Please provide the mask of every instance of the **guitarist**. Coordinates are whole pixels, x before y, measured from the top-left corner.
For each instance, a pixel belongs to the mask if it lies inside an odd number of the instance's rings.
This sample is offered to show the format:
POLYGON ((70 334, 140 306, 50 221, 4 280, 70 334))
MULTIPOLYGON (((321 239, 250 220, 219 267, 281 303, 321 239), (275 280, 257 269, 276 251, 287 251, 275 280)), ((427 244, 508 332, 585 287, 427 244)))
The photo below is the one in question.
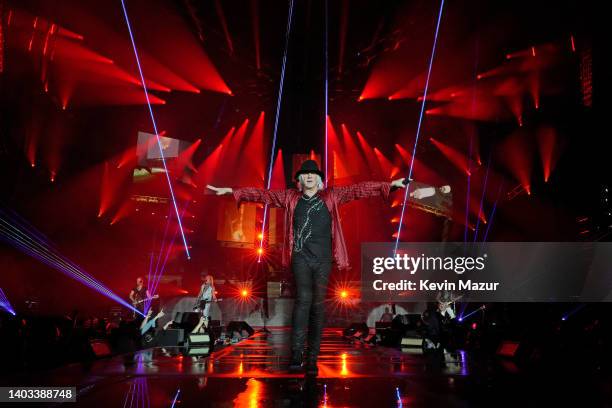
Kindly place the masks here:
POLYGON ((145 299, 152 298, 148 290, 144 285, 144 280, 140 275, 136 280, 136 286, 130 291, 129 298, 135 308, 144 313, 145 302, 144 301, 145 299))
POLYGON ((455 319, 456 315, 454 308, 455 302, 463 297, 464 295, 454 296, 452 292, 448 291, 443 291, 438 293, 436 299, 438 303, 438 310, 441 315, 444 319, 448 319, 449 321, 455 319))
MULTIPOLYGON (((207 329, 208 325, 208 321, 210 318, 210 310, 211 302, 217 301, 214 284, 214 278, 209 274, 204 277, 202 287, 201 285, 200 291, 195 301, 194 310, 201 312, 200 325, 199 323, 196 329, 200 330, 203 324, 207 329)), ((194 332, 196 332, 195 328, 194 332)))
POLYGON ((443 291, 438 293, 437 297, 438 307, 438 311, 440 318, 440 335, 441 343, 447 348, 454 348, 455 342, 454 329, 456 316, 455 307, 455 302, 463 297, 463 295, 456 296, 450 291, 443 291))

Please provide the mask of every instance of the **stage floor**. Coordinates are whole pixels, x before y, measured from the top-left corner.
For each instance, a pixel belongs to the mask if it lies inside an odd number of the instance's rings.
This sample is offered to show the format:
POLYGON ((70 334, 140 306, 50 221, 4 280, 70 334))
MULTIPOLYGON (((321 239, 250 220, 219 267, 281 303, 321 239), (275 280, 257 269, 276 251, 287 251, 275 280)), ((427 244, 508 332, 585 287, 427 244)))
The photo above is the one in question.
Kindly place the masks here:
POLYGON ((424 355, 378 346, 354 345, 343 340, 340 329, 325 329, 319 364, 319 378, 311 379, 287 372, 289 329, 272 329, 270 334, 259 333, 241 342, 224 348, 204 357, 190 357, 177 348, 155 348, 96 361, 88 365, 76 364, 28 378, 29 385, 50 385, 77 386, 77 403, 68 406, 91 407, 171 407, 176 397, 176 407, 284 407, 307 406, 342 407, 392 407, 396 406, 427 407, 503 406, 549 406, 554 403, 566 406, 575 400, 581 406, 599 406, 602 401, 599 385, 574 372, 571 379, 560 373, 546 374, 525 372, 509 361, 476 358, 464 352, 424 355))

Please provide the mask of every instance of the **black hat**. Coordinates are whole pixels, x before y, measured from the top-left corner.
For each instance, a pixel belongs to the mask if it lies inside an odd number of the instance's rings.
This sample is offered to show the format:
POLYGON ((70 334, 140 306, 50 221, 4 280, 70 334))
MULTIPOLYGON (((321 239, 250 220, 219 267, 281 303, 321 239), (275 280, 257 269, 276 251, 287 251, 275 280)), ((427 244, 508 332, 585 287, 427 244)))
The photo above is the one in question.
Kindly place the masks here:
POLYGON ((301 168, 297 171, 295 175, 295 177, 296 181, 301 174, 310 173, 314 173, 320 176, 323 181, 324 177, 324 173, 320 170, 319 169, 317 163, 313 160, 307 160, 302 163, 301 168))

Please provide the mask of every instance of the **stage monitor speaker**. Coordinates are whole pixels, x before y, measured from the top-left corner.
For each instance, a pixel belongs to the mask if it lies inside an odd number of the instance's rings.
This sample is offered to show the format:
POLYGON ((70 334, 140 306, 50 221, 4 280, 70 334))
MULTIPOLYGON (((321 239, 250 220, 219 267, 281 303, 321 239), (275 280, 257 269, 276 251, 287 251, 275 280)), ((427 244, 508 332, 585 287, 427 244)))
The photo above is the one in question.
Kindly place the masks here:
POLYGON ((247 332, 249 337, 253 335, 254 334, 254 330, 249 324, 244 321, 231 321, 228 325, 226 330, 229 336, 230 334, 230 337, 233 332, 237 332, 241 334, 242 336, 243 330, 247 332))
POLYGON ((400 346, 403 348, 421 348, 423 345, 423 340, 421 337, 411 336, 403 336, 401 340, 400 346))
POLYGON ((205 355, 209 354, 212 346, 211 341, 211 337, 208 333, 200 334, 195 334, 191 333, 193 334, 189 334, 187 342, 187 354, 192 356, 201 355, 205 355))
POLYGON ((158 337, 158 345, 163 347, 180 346, 184 342, 184 338, 185 332, 183 329, 167 329, 159 332, 158 337))
POLYGON ((112 354, 111 348, 109 344, 106 340, 101 340, 95 339, 97 340, 90 340, 90 345, 93 352, 96 357, 104 357, 108 356, 112 354))
POLYGON ((500 345, 497 350, 497 355, 500 356, 505 357, 512 358, 516 357, 516 354, 519 348, 520 344, 519 342, 509 341, 502 341, 500 345))
POLYGON ((194 333, 190 334, 188 339, 189 343, 188 342, 189 347, 195 346, 199 346, 212 343, 211 342, 211 338, 209 334, 208 333, 198 334, 192 334, 194 333))
POLYGON ((187 349, 187 354, 191 356, 204 356, 210 354, 210 347, 208 346, 194 346, 187 349))
POLYGON ((344 329, 343 334, 346 337, 350 337, 354 336, 357 332, 360 332, 362 336, 367 336, 369 332, 369 328, 366 323, 362 322, 361 323, 353 322, 348 328, 344 329))

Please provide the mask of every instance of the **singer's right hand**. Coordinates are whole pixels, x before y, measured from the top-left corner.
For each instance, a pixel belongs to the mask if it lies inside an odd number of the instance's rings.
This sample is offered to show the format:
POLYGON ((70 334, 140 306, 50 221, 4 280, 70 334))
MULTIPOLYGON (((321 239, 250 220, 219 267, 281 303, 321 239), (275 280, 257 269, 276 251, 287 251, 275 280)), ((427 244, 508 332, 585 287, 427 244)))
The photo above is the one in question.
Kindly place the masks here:
POLYGON ((206 188, 213 191, 218 195, 232 194, 233 192, 232 188, 222 187, 215 187, 211 185, 207 185, 206 188))

